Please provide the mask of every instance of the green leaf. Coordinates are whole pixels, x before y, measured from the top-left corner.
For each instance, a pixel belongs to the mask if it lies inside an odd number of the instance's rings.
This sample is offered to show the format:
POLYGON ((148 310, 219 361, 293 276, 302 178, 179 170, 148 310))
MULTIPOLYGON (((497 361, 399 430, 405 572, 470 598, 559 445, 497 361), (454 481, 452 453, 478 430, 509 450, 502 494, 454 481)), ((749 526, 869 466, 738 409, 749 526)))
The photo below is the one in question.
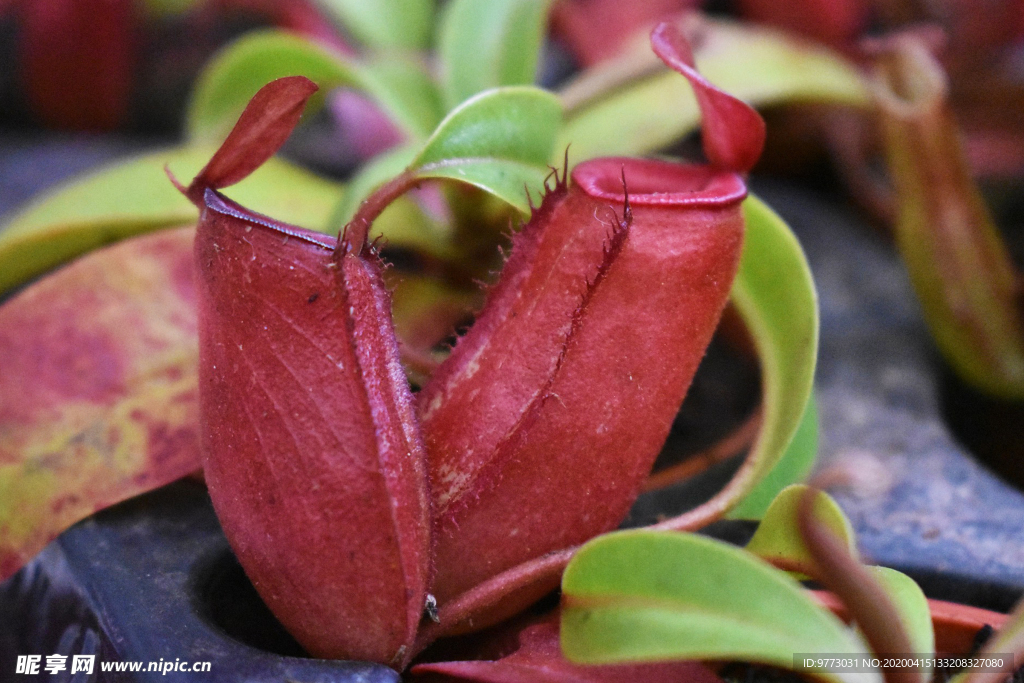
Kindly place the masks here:
POLYGON ((365 45, 375 48, 398 48, 425 49, 429 44, 435 8, 433 0, 377 0, 371 3, 364 0, 319 0, 319 5, 339 20, 349 32, 365 45))
MULTIPOLYGON (((0 233, 0 293, 96 247, 134 235, 162 228, 196 222, 197 210, 169 181, 163 166, 167 163, 178 178, 188 180, 208 161, 214 150, 207 146, 155 152, 108 166, 59 187, 38 198, 14 216, 0 233)), ((255 210, 282 220, 314 229, 324 229, 332 207, 340 201, 343 191, 341 185, 319 178, 275 157, 227 193, 234 199, 255 210)))
MULTIPOLYGON (((795 653, 864 653, 865 648, 836 617, 816 604, 793 579, 742 550, 714 540, 689 534, 640 530, 612 533, 587 543, 574 557, 563 576, 562 649, 567 658, 577 663, 597 664, 682 659, 742 660, 793 668, 795 653)), ((880 676, 859 674, 850 679, 880 681, 880 676)), ((822 671, 822 675, 838 681, 843 677, 822 671)))
MULTIPOLYGON (((686 79, 662 67, 645 42, 623 56, 592 69, 561 92, 566 111, 566 122, 556 146, 556 151, 571 143, 574 159, 581 160, 599 156, 649 154, 674 143, 696 128, 701 116, 686 79)), ((868 105, 868 93, 855 67, 829 50, 759 27, 706 20, 701 23, 701 41, 695 55, 698 68, 711 83, 757 107, 788 102, 824 102, 860 106, 868 105)))
POLYGON ((930 655, 935 654, 935 637, 931 614, 927 598, 916 582, 906 575, 894 569, 878 566, 867 567, 888 595, 899 615, 901 621, 913 647, 913 652, 930 655))
POLYGON ((776 496, 786 487, 804 480, 812 469, 818 450, 819 419, 815 397, 812 391, 803 415, 791 442, 781 459, 737 505, 729 511, 728 517, 738 519, 760 519, 765 513, 776 496))
POLYGON ((417 177, 453 179, 479 187, 504 200, 526 215, 529 211, 524 185, 537 197, 549 172, 546 162, 551 157, 554 140, 561 118, 561 109, 556 97, 536 87, 513 86, 486 91, 468 100, 451 112, 440 124, 410 164, 417 177))
POLYGON ((390 54, 367 61, 363 66, 359 87, 382 107, 413 141, 421 141, 428 137, 444 116, 440 93, 436 85, 421 63, 399 55, 390 54))
POLYGON ((459 158, 480 158, 489 157, 509 159, 544 167, 551 154, 555 133, 561 119, 561 107, 556 97, 540 88, 514 86, 493 89, 480 93, 450 112, 433 133, 414 160, 412 165, 420 167, 459 158))
POLYGON ((450 109, 479 92, 493 87, 513 85, 526 85, 534 83, 540 47, 546 24, 547 13, 551 0, 451 0, 441 20, 438 44, 443 80, 443 91, 447 105, 450 109))
MULTIPOLYGON (((778 567, 808 575, 814 575, 815 561, 805 545, 799 528, 798 515, 801 502, 809 487, 795 484, 784 489, 770 505, 754 535, 745 549, 778 567)), ((845 544, 852 557, 857 557, 856 539, 852 526, 841 509, 830 496, 818 490, 815 495, 812 511, 813 516, 845 544)))
POLYGON ((762 396, 764 415, 761 431, 747 459, 747 464, 720 495, 740 501, 765 479, 782 459, 802 423, 812 392, 817 355, 819 326, 817 296, 810 270, 798 241, 785 223, 767 205, 751 195, 743 204, 746 232, 739 270, 731 292, 731 300, 743 319, 754 340, 762 370, 762 396))
MULTIPOLYGON (((506 202, 524 214, 528 214, 527 188, 538 198, 550 169, 546 165, 560 119, 560 109, 557 99, 549 93, 533 87, 514 86, 487 91, 465 102, 450 113, 418 151, 407 145, 393 150, 370 163, 354 178, 350 192, 334 213, 333 221, 336 226, 346 225, 355 215, 361 203, 389 180, 404 173, 405 189, 425 179, 450 179, 475 186, 506 202)), ((443 258, 452 257, 451 234, 426 217, 403 227, 388 215, 396 204, 414 205, 407 197, 393 201, 373 224, 373 230, 384 235, 393 243, 397 240, 443 258), (425 231, 420 224, 429 225, 425 231)))
POLYGON ((413 139, 422 139, 432 130, 440 116, 439 96, 426 73, 414 63, 394 55, 389 65, 364 64, 324 46, 282 31, 270 30, 250 33, 222 50, 202 72, 192 96, 186 122, 189 138, 195 141, 218 142, 224 138, 254 94, 264 85, 277 78, 294 75, 306 76, 318 84, 322 90, 308 103, 306 115, 310 116, 323 104, 325 91, 344 85, 362 91, 383 107, 401 129, 413 139))
POLYGON ((514 207, 523 215, 529 215, 529 205, 527 199, 527 187, 534 198, 540 197, 544 179, 548 174, 550 169, 505 159, 459 159, 450 164, 442 163, 422 167, 417 173, 418 177, 453 180, 470 184, 485 190, 514 207))

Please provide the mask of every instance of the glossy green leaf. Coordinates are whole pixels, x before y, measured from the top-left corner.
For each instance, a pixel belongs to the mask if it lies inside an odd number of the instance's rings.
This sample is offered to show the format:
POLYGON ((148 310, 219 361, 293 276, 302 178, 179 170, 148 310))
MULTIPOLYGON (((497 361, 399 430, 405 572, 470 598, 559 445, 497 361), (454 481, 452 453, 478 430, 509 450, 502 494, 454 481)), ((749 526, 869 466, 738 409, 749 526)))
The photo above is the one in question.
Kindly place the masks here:
MULTIPOLYGON (((594 664, 681 659, 742 660, 792 668, 794 653, 863 653, 866 649, 837 618, 816 604, 793 579, 746 552, 715 540, 689 534, 643 531, 615 532, 588 542, 574 557, 563 575, 562 649, 567 658, 577 663, 594 664)), ((859 674, 852 678, 862 681, 880 681, 879 675, 859 674)), ((821 671, 823 676, 842 681, 842 676, 821 671)))
POLYGON ((479 92, 499 86, 526 85, 534 83, 540 47, 546 24, 547 13, 551 0, 452 0, 448 5, 441 21, 438 42, 445 100, 450 109, 479 92))
MULTIPOLYGON (((15 214, 0 232, 0 293, 91 249, 129 236, 167 227, 196 222, 196 208, 171 184, 163 169, 167 163, 177 177, 186 181, 199 171, 213 153, 211 148, 198 147, 156 152, 110 165, 48 192, 15 214)), ((339 184, 322 179, 275 157, 226 193, 251 209, 313 229, 325 229, 332 208, 342 197, 343 187, 339 184)))
POLYGON ((408 145, 397 148, 373 160, 358 173, 352 182, 350 191, 333 216, 335 225, 343 225, 353 217, 361 202, 380 186, 407 169, 418 179, 450 179, 479 187, 511 205, 524 214, 529 212, 526 187, 538 198, 551 168, 546 165, 560 120, 561 111, 557 98, 538 88, 513 86, 486 91, 467 101, 448 114, 418 151, 408 145))
POLYGON ((746 232, 740 266, 731 293, 731 300, 743 319, 754 340, 761 366, 763 414, 762 428, 743 468, 719 496, 724 499, 740 501, 760 484, 783 458, 801 424, 811 398, 817 357, 819 326, 817 296, 810 270, 798 241, 783 220, 756 197, 750 196, 743 204, 746 232))
MULTIPOLYGON (((808 575, 814 575, 814 560, 804 543, 799 526, 798 515, 802 499, 809 487, 794 484, 784 489, 770 505, 754 535, 745 549, 778 567, 808 575)), ((812 512, 816 520, 843 542, 852 556, 857 557, 856 539, 852 526, 841 509, 830 496, 818 490, 815 494, 812 512)))
POLYGON ((337 19, 354 36, 365 45, 376 48, 403 48, 422 49, 428 46, 431 36, 435 4, 433 0, 378 0, 369 3, 365 0, 318 0, 318 4, 337 19))
POLYGON ((729 518, 746 519, 761 519, 776 496, 786 487, 804 480, 812 469, 818 450, 819 417, 815 398, 813 392, 806 405, 804 414, 789 446, 782 457, 775 465, 759 482, 728 514, 729 518))
POLYGON ((529 211, 526 192, 527 186, 536 198, 550 169, 546 166, 561 118, 560 104, 553 95, 537 88, 522 86, 512 86, 486 91, 468 100, 451 112, 441 123, 410 164, 418 177, 452 179, 479 187, 501 198, 525 214, 529 211))
POLYGON ((901 621, 913 647, 913 653, 935 654, 935 637, 931 614, 927 598, 917 583, 908 576, 894 569, 878 566, 870 566, 869 570, 887 593, 898 613, 901 621))
MULTIPOLYGON (((561 92, 566 110, 566 121, 555 150, 571 143, 574 159, 581 160, 599 156, 648 154, 673 144, 699 125, 699 110, 686 80, 661 66, 645 41, 621 57, 591 69, 561 92)), ((755 106, 792 102, 821 102, 867 106, 868 93, 855 67, 833 52, 786 35, 755 26, 704 20, 695 56, 699 70, 712 83, 755 106)))
POLYGON ((520 212, 525 215, 529 215, 529 206, 527 198, 527 187, 535 199, 540 196, 545 176, 549 173, 550 169, 506 159, 463 159, 451 164, 439 164, 424 166, 416 174, 423 178, 446 179, 467 183, 485 190, 516 208, 520 212))
POLYGON ((480 93, 450 112, 433 133, 413 162, 414 166, 421 167, 461 158, 491 158, 508 159, 544 167, 551 154, 556 130, 561 119, 561 108, 556 97, 540 88, 514 86, 493 89, 480 93))
POLYGON ((383 107, 401 129, 413 139, 422 139, 431 131, 440 116, 439 97, 428 76, 420 67, 397 56, 386 66, 362 63, 324 46, 283 31, 267 30, 248 34, 222 50, 203 71, 192 95, 186 122, 189 139, 207 142, 218 142, 224 138, 254 94, 270 81, 284 76, 303 75, 317 83, 322 90, 307 105, 307 117, 323 104, 325 91, 343 85, 360 90, 383 107))

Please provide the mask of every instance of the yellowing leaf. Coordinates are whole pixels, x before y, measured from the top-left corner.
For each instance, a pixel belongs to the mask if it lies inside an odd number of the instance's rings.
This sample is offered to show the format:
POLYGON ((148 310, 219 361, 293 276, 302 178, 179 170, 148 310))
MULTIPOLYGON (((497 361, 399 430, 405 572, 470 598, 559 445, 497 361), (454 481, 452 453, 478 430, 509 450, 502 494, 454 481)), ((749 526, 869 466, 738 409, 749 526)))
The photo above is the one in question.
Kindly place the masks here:
POLYGON ((93 254, 22 291, 0 307, 0 579, 10 575, 64 529, 94 511, 172 481, 198 468, 197 336, 192 263, 193 228, 184 228, 131 240, 93 254))

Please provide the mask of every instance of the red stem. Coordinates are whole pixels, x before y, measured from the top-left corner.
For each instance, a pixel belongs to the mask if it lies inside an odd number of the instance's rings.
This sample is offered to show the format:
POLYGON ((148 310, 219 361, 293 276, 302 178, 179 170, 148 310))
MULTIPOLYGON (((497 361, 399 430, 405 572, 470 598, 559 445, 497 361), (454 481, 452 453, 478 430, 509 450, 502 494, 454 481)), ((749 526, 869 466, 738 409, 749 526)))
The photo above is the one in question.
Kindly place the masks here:
POLYGON ((681 462, 651 474, 644 483, 641 489, 643 492, 665 488, 697 475, 714 465, 737 455, 745 449, 749 448, 760 432, 763 418, 762 409, 759 407, 730 433, 709 447, 691 455, 681 462))
MULTIPOLYGON (((798 510, 798 521, 800 534, 815 563, 813 577, 838 596, 855 622, 859 625, 873 652, 878 655, 896 654, 913 651, 912 644, 897 610, 883 588, 863 566, 849 554, 843 543, 811 512, 815 496, 821 493, 814 489, 808 489, 801 498, 798 510)), ((882 674, 886 683, 924 683, 924 676, 917 670, 882 666, 882 674)))
POLYGON ((394 201, 418 184, 420 180, 414 173, 407 169, 380 187, 362 202, 352 219, 344 226, 335 254, 361 253, 363 248, 366 244, 370 228, 375 219, 394 201))

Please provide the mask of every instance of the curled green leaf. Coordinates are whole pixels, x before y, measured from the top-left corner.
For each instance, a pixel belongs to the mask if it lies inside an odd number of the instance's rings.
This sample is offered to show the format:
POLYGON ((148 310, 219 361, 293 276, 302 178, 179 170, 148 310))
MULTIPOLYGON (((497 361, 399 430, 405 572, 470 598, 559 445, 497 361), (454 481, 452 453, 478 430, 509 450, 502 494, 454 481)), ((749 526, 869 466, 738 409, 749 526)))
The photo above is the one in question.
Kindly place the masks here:
POLYGON ((468 100, 447 115, 402 172, 387 180, 409 156, 408 147, 399 148, 368 167, 357 179, 357 192, 351 200, 340 207, 336 215, 351 215, 346 229, 365 235, 373 221, 394 201, 425 179, 450 179, 478 187, 510 205, 525 215, 530 213, 529 196, 539 197, 550 168, 546 165, 561 117, 560 105, 553 95, 537 88, 525 86, 513 86, 486 91, 468 100), (375 190, 364 199, 360 196, 375 186, 375 190))
POLYGON ((731 299, 751 334, 761 363, 763 420, 761 432, 741 468, 725 488, 709 501, 690 512, 655 526, 662 529, 694 529, 724 514, 755 490, 783 458, 803 422, 812 393, 817 354, 819 326, 817 295, 806 258, 796 238, 785 223, 767 205, 751 195, 744 202, 746 233, 739 271, 733 285, 731 299), (782 272, 788 274, 784 279, 777 276, 782 272))
MULTIPOLYGON (((793 485, 783 490, 770 505, 754 535, 746 546, 746 550, 780 568, 802 574, 814 574, 814 561, 799 532, 798 513, 802 497, 810 490, 804 485, 793 485)), ((832 532, 853 557, 857 554, 855 537, 851 524, 834 500, 823 492, 813 491, 814 500, 811 510, 818 521, 832 532)))
MULTIPOLYGON (((530 213, 529 191, 540 192, 550 171, 542 161, 549 156, 561 113, 557 99, 549 93, 533 87, 519 86, 485 91, 467 101, 448 114, 403 171, 378 187, 360 203, 345 227, 346 239, 357 245, 364 242, 374 221, 394 202, 426 178, 450 179, 476 186, 511 205, 524 214, 530 213)), ((360 191, 385 178, 406 156, 403 147, 372 168, 360 182, 360 191)))
POLYGON ((474 185, 499 197, 525 214, 529 213, 526 188, 538 196, 548 172, 547 160, 551 158, 556 134, 561 120, 561 108, 556 97, 540 89, 526 86, 510 86, 486 91, 470 99, 451 112, 439 125, 409 166, 419 178, 447 178, 474 185))
POLYGON ((790 444, 783 455, 772 468, 738 504, 729 511, 728 517, 739 519, 758 519, 762 517, 775 497, 788 486, 804 480, 812 470, 818 451, 819 419, 815 397, 813 391, 807 403, 804 414, 790 444))
MULTIPOLYGON (((795 652, 863 653, 864 647, 835 616, 818 606, 793 579, 742 550, 714 540, 693 535, 645 531, 609 533, 586 544, 571 561, 562 579, 563 605, 561 640, 564 654, 571 662, 595 664, 686 659, 742 660, 793 668, 795 652)), ((815 672, 832 680, 843 680, 843 676, 823 670, 815 672)), ((858 674, 856 680, 880 681, 878 674, 858 674)))

